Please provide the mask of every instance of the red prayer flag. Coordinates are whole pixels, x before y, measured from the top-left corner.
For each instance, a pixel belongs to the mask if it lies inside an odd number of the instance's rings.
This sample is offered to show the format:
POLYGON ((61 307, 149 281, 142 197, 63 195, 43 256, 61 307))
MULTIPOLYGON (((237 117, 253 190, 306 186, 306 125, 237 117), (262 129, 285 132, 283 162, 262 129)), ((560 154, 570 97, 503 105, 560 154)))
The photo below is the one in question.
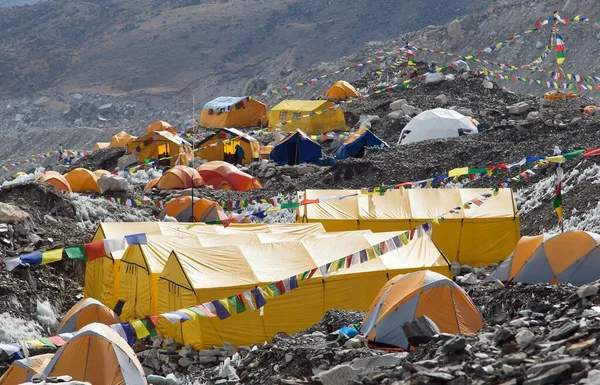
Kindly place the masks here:
POLYGON ((301 205, 314 204, 319 203, 319 199, 318 198, 316 199, 303 199, 300 203, 301 205))
POLYGON ((595 148, 597 149, 590 149, 585 151, 583 155, 584 157, 588 157, 599 156, 600 154, 600 148, 595 148))
POLYGON ((285 285, 283 281, 278 281, 277 280, 276 285, 278 289, 280 294, 284 294, 286 292, 285 285))
POLYGON ((66 343, 61 337, 56 335, 57 336, 51 336, 47 338, 55 345, 55 346, 60 347, 64 345, 66 343))
POLYGON ((95 241, 97 242, 93 242, 84 244, 84 248, 87 258, 88 261, 93 261, 94 259, 101 258, 106 256, 106 253, 104 247, 104 242, 102 241, 95 241))
POLYGON ((148 315, 146 318, 150 320, 150 321, 153 325, 155 327, 157 326, 158 318, 158 316, 156 315, 148 315))
POLYGON ((242 293, 238 293, 237 295, 236 293, 236 296, 241 303, 245 305, 245 303, 244 298, 242 293))
POLYGON ((315 268, 311 270, 309 274, 307 279, 308 279, 312 278, 314 274, 315 274, 318 269, 316 268, 315 268))

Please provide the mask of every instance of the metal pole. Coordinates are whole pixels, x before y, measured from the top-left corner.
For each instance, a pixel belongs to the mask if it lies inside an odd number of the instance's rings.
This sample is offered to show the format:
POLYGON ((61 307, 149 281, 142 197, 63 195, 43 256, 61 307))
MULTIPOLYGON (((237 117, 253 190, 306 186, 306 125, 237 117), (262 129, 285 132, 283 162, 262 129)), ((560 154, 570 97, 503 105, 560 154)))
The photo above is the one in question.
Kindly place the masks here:
MULTIPOLYGON (((192 168, 196 169, 195 168, 195 140, 196 126, 195 124, 192 130, 192 168)), ((194 213, 195 194, 194 193, 194 192, 195 183, 192 177, 192 196, 191 198, 192 202, 191 207, 192 205, 191 216, 191 222, 195 222, 194 213)), ((195 97, 192 93, 192 121, 195 120, 195 97)))

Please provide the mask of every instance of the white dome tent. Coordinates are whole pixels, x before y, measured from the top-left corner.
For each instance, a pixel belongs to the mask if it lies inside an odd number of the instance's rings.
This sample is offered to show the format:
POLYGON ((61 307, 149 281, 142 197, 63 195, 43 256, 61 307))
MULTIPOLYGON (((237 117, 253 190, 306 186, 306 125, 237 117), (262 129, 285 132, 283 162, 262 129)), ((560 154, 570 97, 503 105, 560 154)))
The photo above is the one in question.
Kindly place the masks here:
POLYGON ((473 124, 469 118, 455 111, 441 108, 434 109, 425 111, 413 118, 405 127, 401 132, 400 137, 397 144, 407 144, 431 139, 435 139, 456 137, 469 134, 474 134, 478 133, 477 127, 473 124))

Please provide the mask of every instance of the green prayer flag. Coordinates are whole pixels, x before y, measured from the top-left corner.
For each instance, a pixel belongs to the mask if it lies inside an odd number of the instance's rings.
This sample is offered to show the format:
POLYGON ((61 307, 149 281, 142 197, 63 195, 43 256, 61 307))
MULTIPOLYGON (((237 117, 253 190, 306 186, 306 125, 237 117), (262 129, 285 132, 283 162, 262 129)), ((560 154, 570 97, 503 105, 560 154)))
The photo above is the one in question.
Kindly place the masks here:
POLYGON ((53 348, 57 348, 53 342, 47 338, 38 338, 38 340, 46 346, 53 348))
POLYGON ((87 258, 85 250, 83 245, 77 245, 69 247, 68 247, 64 249, 64 251, 69 259, 82 261, 86 262, 87 258))
POLYGON ((469 168, 468 170, 468 174, 471 175, 476 174, 487 173, 487 168, 469 168))
POLYGON ((289 202, 281 204, 281 208, 284 209, 296 208, 301 206, 300 202, 289 202))
POLYGON ((145 318, 141 319, 142 324, 144 325, 150 334, 151 337, 157 336, 157 333, 152 322, 148 318, 145 318))
POLYGON ((272 283, 268 285, 267 286, 273 294, 274 296, 278 296, 281 295, 281 294, 276 284, 274 283, 272 283))
POLYGON ((579 150, 564 154, 563 153, 563 157, 566 159, 564 160, 571 160, 583 154, 585 150, 579 150))
POLYGON ((231 296, 228 298, 230 303, 232 304, 237 314, 242 313, 247 310, 244 304, 240 300, 237 296, 233 295, 235 296, 231 296))
POLYGON ((194 307, 190 307, 186 309, 202 317, 207 317, 207 314, 202 311, 198 308, 194 307))

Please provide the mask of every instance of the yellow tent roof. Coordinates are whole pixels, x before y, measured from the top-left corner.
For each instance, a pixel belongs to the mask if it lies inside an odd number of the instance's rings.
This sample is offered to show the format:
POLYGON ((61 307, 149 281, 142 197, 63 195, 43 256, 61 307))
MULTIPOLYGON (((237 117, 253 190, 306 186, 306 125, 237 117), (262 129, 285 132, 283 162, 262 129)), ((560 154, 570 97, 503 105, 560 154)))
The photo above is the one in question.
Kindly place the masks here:
POLYGON ((286 123, 279 128, 284 131, 292 131, 299 129, 310 135, 323 133, 333 131, 346 131, 347 129, 344 114, 342 108, 333 109, 335 104, 326 100, 284 100, 271 109, 269 116, 269 127, 272 128, 281 123, 286 123), (304 116, 314 112, 313 116, 304 117, 304 116))
MULTIPOLYGON (((172 325, 159 319, 158 330, 162 335, 199 348, 217 345, 227 342, 237 345, 251 344, 270 339, 277 332, 292 333, 307 327, 320 319, 326 310, 333 308, 367 310, 376 294, 390 276, 426 268, 449 276, 449 264, 427 236, 423 236, 398 249, 325 278, 317 271, 312 278, 302 283, 297 290, 280 297, 269 298, 264 317, 255 312, 247 311, 223 322, 211 322, 205 318, 199 318, 181 325, 172 325)), ((173 252, 169 258, 158 283, 159 313, 196 305, 241 293, 261 285, 288 278, 369 247, 373 243, 389 239, 400 232, 374 234, 366 232, 329 236, 320 235, 300 242, 276 243, 213 247, 173 252)))
POLYGON ((330 101, 324 100, 284 100, 271 109, 273 111, 283 110, 290 111, 311 112, 311 111, 323 109, 333 105, 330 101))

